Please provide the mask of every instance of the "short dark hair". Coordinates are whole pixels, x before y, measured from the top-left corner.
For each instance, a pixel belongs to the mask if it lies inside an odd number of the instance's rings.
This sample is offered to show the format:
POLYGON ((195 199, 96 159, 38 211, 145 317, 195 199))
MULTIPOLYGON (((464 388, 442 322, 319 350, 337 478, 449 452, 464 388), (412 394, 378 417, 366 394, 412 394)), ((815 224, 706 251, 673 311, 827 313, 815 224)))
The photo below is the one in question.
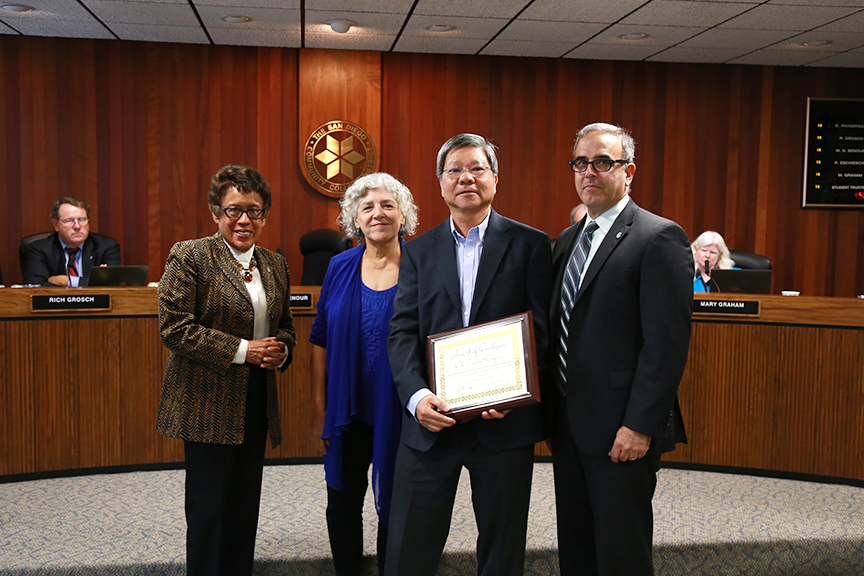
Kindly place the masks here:
POLYGON ((630 163, 635 163, 635 151, 636 143, 629 131, 619 126, 605 123, 592 123, 582 128, 577 135, 573 148, 573 154, 575 159, 576 149, 580 141, 586 136, 593 132, 599 132, 613 135, 619 137, 622 147, 623 159, 630 163))
POLYGON ((51 208, 50 215, 51 219, 59 220, 59 209, 62 204, 66 204, 85 209, 88 219, 90 218, 91 212, 91 205, 84 200, 80 198, 72 196, 66 196, 55 201, 51 208))
POLYGON ((219 170, 211 179, 208 195, 208 202, 212 212, 216 213, 224 198, 230 188, 236 188, 239 192, 251 194, 256 193, 262 197, 264 213, 268 213, 271 207, 272 199, 270 186, 256 169, 250 167, 237 165, 227 165, 219 170))
POLYGON ((437 158, 437 177, 440 181, 443 175, 446 158, 450 151, 465 148, 478 148, 482 149, 486 156, 493 174, 498 175, 498 162, 495 150, 496 146, 483 137, 475 134, 464 133, 451 137, 440 149, 437 158))

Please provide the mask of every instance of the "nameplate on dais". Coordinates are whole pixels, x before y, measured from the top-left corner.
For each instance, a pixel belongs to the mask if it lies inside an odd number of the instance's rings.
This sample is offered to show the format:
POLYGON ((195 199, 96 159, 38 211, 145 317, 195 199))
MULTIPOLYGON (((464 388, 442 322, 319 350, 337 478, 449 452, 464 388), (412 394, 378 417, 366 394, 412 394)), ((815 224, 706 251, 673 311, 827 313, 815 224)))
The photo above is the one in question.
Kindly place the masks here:
POLYGON ((38 295, 32 295, 31 310, 37 312, 71 311, 88 310, 111 310, 111 297, 107 294, 88 294, 38 295))
POLYGON ((750 315, 759 316, 759 301, 723 300, 700 300, 698 299, 693 301, 693 313, 723 314, 750 315))
POLYGON ((312 293, 293 293, 290 295, 291 309, 307 309, 312 308, 312 293))

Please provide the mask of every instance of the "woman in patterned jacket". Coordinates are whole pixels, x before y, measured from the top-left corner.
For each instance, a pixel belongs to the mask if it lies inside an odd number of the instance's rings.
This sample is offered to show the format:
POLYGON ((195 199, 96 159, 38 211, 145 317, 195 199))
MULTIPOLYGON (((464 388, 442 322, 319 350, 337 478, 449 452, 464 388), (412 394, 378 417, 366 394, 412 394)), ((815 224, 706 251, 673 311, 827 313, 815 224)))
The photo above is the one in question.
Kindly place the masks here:
POLYGON ((208 196, 209 208, 219 231, 213 236, 176 243, 170 252, 158 290, 161 339, 169 351, 158 411, 157 432, 184 440, 186 475, 187 563, 189 576, 244 576, 252 573, 267 433, 274 447, 282 441, 274 370, 288 367, 296 341, 290 308, 290 274, 284 257, 256 245, 271 205, 271 191, 259 172, 249 167, 226 166, 213 175, 208 196))

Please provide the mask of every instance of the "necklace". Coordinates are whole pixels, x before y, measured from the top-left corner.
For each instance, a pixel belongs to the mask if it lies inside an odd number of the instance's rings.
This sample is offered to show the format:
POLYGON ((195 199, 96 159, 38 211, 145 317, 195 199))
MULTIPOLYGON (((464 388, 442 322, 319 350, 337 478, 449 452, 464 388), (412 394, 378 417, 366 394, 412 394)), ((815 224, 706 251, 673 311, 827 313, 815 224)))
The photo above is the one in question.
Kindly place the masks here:
POLYGON ((256 269, 256 261, 253 257, 248 268, 244 268, 239 261, 235 260, 235 263, 238 269, 243 275, 246 282, 251 282, 253 279, 252 271, 256 269))

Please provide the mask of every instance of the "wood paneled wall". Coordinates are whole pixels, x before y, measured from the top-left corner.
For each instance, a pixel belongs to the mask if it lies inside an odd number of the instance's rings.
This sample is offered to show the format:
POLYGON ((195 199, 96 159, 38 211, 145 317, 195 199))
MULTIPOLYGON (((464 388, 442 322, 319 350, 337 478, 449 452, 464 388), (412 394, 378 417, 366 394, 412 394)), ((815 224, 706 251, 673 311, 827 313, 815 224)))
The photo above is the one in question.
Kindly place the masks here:
MULTIPOLYGON (((488 136, 499 146, 501 170, 496 209, 556 236, 569 223, 569 209, 578 202, 567 163, 576 131, 589 121, 611 121, 631 129, 638 143, 633 197, 642 206, 678 221, 693 238, 706 228, 721 231, 731 247, 766 254, 775 262, 774 291, 797 289, 808 295, 851 296, 864 291, 864 210, 801 209, 806 97, 860 97, 864 92, 863 70, 592 61, 386 53, 381 55, 381 169, 397 175, 412 189, 420 207, 421 233, 447 217, 434 174, 435 154, 442 143, 456 132, 473 131, 488 136)), ((93 204, 93 229, 114 236, 122 243, 124 263, 150 263, 150 280, 158 279, 170 246, 178 240, 206 235, 216 230, 206 209, 205 193, 211 174, 228 162, 257 166, 274 189, 274 209, 260 241, 265 247, 282 248, 297 279, 302 265, 297 245, 304 231, 335 226, 333 201, 313 191, 301 176, 298 162, 299 50, 0 36, 0 205, 7 219, 5 235, 0 240, 0 264, 7 284, 21 280, 16 253, 20 236, 50 228, 47 209, 59 195, 80 194, 93 204)), ((346 71, 359 55, 345 52, 346 71)))

